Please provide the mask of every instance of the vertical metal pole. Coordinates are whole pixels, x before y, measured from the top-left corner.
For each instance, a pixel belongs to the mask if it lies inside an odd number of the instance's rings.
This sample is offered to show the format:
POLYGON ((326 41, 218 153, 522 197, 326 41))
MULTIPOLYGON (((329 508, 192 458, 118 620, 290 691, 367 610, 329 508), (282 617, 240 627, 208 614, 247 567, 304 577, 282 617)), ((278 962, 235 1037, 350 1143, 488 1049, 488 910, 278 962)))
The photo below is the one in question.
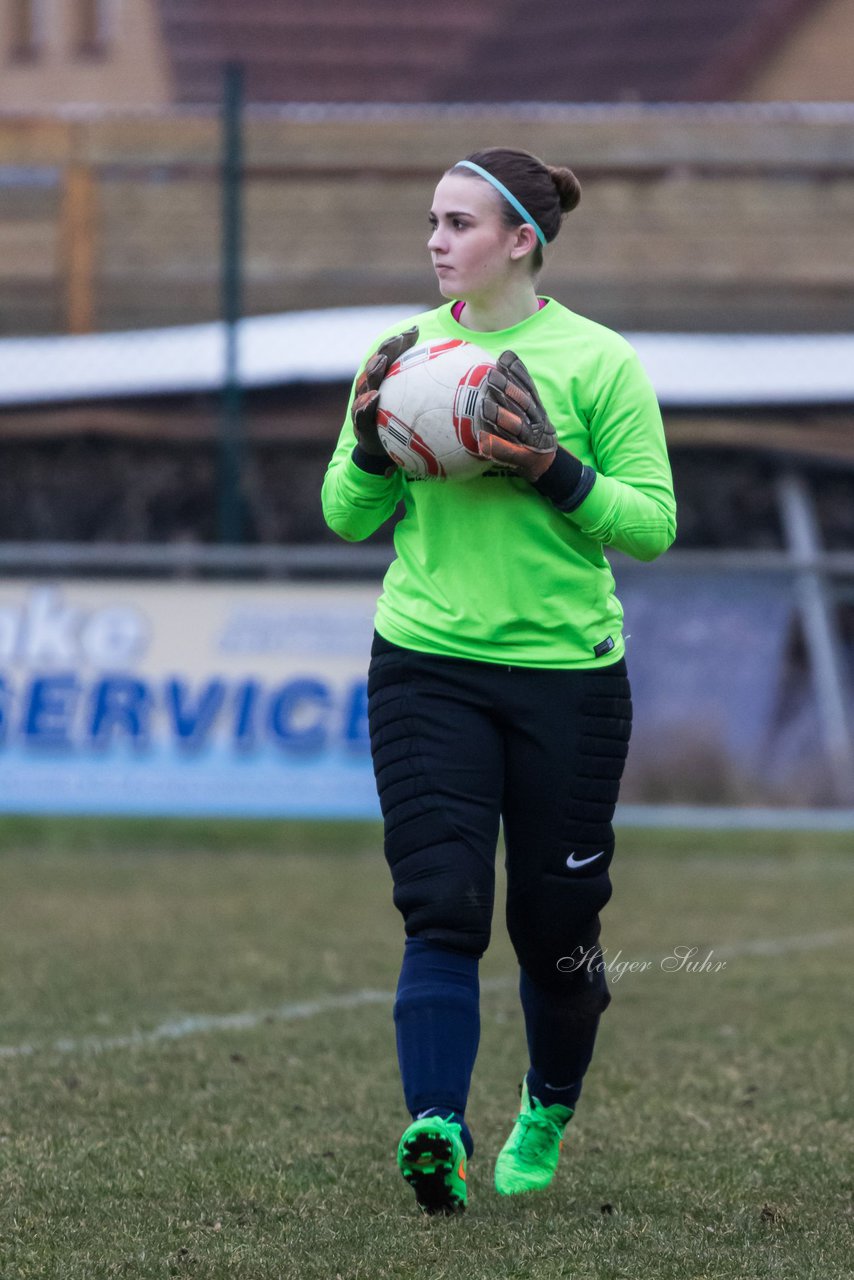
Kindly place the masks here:
POLYGON ((795 578, 796 597, 801 614, 805 641, 815 688, 820 726, 826 750, 834 798, 840 804, 854 802, 854 745, 848 721, 846 669, 834 606, 821 575, 808 565, 822 550, 820 533, 810 493, 802 477, 795 474, 785 474, 778 481, 778 500, 788 548, 796 565, 802 564, 795 578))
POLYGON ((243 464, 243 401, 240 377, 238 342, 241 313, 242 239, 242 143, 243 67, 229 62, 225 67, 222 127, 222 251, 221 302, 224 336, 224 375, 221 398, 218 467, 218 537, 222 543, 238 543, 242 540, 243 528, 242 474, 243 464))

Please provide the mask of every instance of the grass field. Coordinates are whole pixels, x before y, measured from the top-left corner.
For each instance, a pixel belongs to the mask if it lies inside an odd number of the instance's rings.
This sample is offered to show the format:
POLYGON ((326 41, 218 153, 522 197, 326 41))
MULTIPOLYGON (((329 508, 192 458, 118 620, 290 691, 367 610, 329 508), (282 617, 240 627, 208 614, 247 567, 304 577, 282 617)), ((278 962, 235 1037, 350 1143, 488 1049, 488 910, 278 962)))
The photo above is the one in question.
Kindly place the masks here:
POLYGON ((401 939, 375 826, 5 820, 0 831, 0 1280, 95 1280, 100 1277, 352 1280, 520 1277, 595 1280, 803 1277, 837 1280, 854 1275, 854 1161, 852 1157, 851 962, 854 939, 854 849, 846 836, 622 831, 603 938, 610 962, 651 962, 612 980, 613 999, 553 1188, 538 1198, 498 1199, 491 1187, 492 1163, 512 1120, 526 1055, 501 911, 483 971, 483 1030, 469 1113, 478 1148, 470 1167, 470 1212, 455 1220, 422 1219, 395 1167, 394 1151, 406 1118, 397 1077, 390 1012, 401 939), (703 971, 669 970, 661 962, 683 945, 712 960, 703 971))

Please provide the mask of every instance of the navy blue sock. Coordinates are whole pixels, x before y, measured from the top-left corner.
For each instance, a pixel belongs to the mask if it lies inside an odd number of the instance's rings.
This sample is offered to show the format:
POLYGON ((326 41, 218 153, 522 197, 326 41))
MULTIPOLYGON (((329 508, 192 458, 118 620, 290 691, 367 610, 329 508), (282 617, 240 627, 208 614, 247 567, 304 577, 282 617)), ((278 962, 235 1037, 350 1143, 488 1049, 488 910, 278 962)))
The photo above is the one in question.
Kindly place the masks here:
POLYGON ((561 993, 546 989, 534 983, 525 971, 520 970, 520 994, 525 1018, 526 1032, 531 1067, 527 1075, 528 1091, 547 1107, 556 1103, 574 1109, 581 1092, 583 1078, 592 1058, 599 1015, 578 1017, 573 1001, 561 993))
POLYGON ((449 950, 418 938, 407 938, 394 1009, 398 1057, 406 1105, 413 1118, 425 1113, 451 1117, 461 1125, 463 1141, 469 1156, 474 1148, 464 1117, 471 1076, 477 1052, 480 1031, 478 961, 472 957, 449 950))

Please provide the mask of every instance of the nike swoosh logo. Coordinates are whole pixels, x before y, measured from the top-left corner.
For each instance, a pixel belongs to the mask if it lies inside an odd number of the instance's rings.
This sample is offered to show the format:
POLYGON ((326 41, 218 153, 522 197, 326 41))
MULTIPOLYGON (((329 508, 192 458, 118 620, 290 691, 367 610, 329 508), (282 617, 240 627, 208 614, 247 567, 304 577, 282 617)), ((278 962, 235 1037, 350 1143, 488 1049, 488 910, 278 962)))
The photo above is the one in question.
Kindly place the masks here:
POLYGON ((596 854, 583 859, 577 859, 574 851, 566 860, 566 866, 571 869, 584 866, 600 857, 605 853, 603 849, 596 854))

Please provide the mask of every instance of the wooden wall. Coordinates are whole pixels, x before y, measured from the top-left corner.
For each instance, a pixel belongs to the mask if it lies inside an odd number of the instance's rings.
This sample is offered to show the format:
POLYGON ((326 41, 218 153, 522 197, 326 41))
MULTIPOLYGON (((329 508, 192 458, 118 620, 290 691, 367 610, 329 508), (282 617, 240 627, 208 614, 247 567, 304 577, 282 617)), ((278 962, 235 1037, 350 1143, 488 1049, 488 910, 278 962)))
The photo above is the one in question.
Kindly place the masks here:
MULTIPOLYGON (((426 253, 427 211, 438 174, 456 159, 479 146, 500 142, 527 147, 553 162, 572 164, 583 182, 584 198, 550 253, 540 287, 576 309, 617 328, 701 330, 840 330, 854 323, 854 130, 848 117, 773 108, 751 114, 725 107, 710 111, 582 110, 540 120, 458 113, 421 118, 402 112, 367 119, 253 118, 247 125, 246 240, 246 307, 252 313, 364 303, 438 301, 426 253)), ((215 318, 219 305, 220 197, 217 179, 220 128, 214 115, 153 115, 73 120, 0 116, 0 335, 174 324, 215 318)))

